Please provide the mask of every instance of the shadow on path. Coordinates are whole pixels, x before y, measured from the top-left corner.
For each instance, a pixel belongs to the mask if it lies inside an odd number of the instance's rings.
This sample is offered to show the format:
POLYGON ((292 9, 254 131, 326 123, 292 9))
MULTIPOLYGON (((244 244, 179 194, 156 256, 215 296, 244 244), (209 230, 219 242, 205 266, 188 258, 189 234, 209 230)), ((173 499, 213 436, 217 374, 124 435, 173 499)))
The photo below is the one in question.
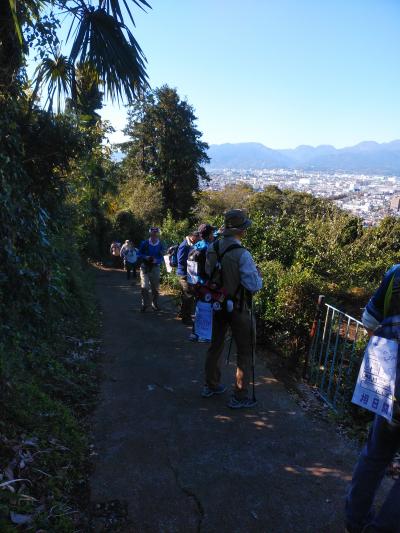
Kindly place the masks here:
MULTIPOLYGON (((101 391, 101 400, 94 417, 94 440, 96 447, 95 471, 91 481, 92 500, 102 502, 117 499, 126 502, 132 524, 125 529, 126 533, 147 532, 209 532, 326 533, 343 531, 343 499, 356 454, 325 421, 315 420, 300 409, 281 384, 274 378, 263 364, 257 365, 257 397, 259 402, 256 409, 237 412, 226 408, 227 397, 200 398, 206 345, 189 343, 189 331, 175 317, 164 296, 165 312, 140 314, 140 289, 126 281, 123 272, 99 270, 97 274, 97 292, 103 313, 104 380, 101 391)), ((223 369, 225 384, 233 383, 234 364, 223 369)))

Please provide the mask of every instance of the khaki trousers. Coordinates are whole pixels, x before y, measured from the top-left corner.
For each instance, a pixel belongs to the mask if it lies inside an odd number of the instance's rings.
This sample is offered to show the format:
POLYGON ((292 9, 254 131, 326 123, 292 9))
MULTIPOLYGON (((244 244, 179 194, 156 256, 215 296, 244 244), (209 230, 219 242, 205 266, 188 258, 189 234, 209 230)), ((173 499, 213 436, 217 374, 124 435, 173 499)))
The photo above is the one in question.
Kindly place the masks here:
POLYGON ((195 299, 193 295, 190 291, 186 276, 180 276, 179 281, 181 288, 181 306, 180 315, 183 320, 190 319, 193 313, 195 299))
POLYGON ((159 290, 160 282, 160 265, 153 265, 150 269, 145 265, 140 266, 140 277, 141 287, 142 301, 142 305, 146 307, 150 306, 150 295, 149 293, 151 289, 152 295, 152 302, 156 305, 158 305, 159 290))
POLYGON ((221 374, 220 366, 221 364, 221 357, 224 349, 225 337, 230 325, 232 333, 237 349, 237 364, 235 390, 235 397, 238 399, 249 397, 249 385, 251 381, 252 359, 252 336, 255 343, 255 323, 251 324, 251 317, 250 310, 245 308, 243 311, 233 310, 231 314, 223 311, 214 313, 213 322, 212 341, 207 353, 205 368, 206 384, 211 388, 215 388, 220 384, 221 374))

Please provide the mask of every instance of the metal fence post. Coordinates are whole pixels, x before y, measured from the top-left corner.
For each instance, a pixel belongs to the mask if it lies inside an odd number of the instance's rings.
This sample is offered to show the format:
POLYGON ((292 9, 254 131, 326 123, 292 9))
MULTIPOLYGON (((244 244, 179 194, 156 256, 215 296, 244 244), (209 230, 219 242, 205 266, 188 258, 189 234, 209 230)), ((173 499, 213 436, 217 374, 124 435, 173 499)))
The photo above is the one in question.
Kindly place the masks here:
POLYGON ((315 314, 312 326, 310 332, 310 348, 307 352, 305 358, 303 370, 303 378, 306 378, 309 365, 310 358, 310 354, 313 349, 314 345, 314 341, 318 328, 321 318, 325 301, 325 295, 319 295, 317 301, 315 314))

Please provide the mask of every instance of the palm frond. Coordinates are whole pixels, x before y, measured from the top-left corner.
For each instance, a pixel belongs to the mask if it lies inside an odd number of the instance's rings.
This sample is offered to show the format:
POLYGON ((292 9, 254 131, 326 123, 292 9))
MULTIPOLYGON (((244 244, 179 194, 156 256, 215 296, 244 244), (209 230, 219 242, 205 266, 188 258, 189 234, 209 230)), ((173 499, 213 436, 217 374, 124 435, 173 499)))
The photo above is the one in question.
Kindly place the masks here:
POLYGON ((20 23, 17 16, 17 9, 16 0, 9 0, 9 5, 14 25, 15 32, 18 38, 20 45, 22 45, 23 41, 22 33, 20 23))
MULTIPOLYGON (((120 0, 102 0, 99 7, 104 7, 105 11, 115 17, 119 22, 124 23, 123 17, 120 4, 120 0)), ((135 4, 141 9, 145 12, 144 6, 150 9, 152 7, 144 0, 132 0, 134 4, 135 4)), ((135 23, 129 6, 127 0, 123 0, 124 7, 134 27, 135 23)))
POLYGON ((107 94, 113 100, 120 101, 125 95, 129 103, 133 101, 138 91, 148 85, 147 76, 145 66, 146 59, 141 49, 128 28, 114 16, 102 8, 83 11, 75 33, 75 38, 71 51, 70 58, 73 63, 89 63, 98 74, 100 79, 103 80, 107 94))
POLYGON ((34 95, 35 97, 40 87, 47 86, 47 96, 46 105, 48 105, 49 110, 53 110, 53 102, 55 97, 57 97, 57 112, 61 112, 62 103, 63 99, 70 93, 74 91, 74 67, 70 59, 57 51, 54 56, 44 58, 35 71, 35 86, 34 95))

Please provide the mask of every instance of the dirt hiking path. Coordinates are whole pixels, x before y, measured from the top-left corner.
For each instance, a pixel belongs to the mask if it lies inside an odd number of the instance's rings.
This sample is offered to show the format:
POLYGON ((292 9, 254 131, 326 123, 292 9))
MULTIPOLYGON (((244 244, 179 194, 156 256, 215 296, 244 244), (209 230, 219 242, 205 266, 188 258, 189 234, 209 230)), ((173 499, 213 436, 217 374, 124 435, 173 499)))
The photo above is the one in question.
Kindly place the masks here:
MULTIPOLYGON (((162 312, 140 314, 140 289, 126 280, 123 271, 97 270, 97 292, 103 313, 104 380, 101 391, 101 400, 94 417, 95 469, 91 482, 92 501, 102 503, 117 499, 128 508, 130 523, 119 530, 127 533, 190 532, 244 533, 253 532, 280 533, 316 533, 343 532, 343 498, 357 453, 326 423, 302 411, 287 392, 262 363, 258 363, 256 373, 258 406, 252 410, 233 411, 226 407, 228 396, 204 399, 199 396, 203 381, 203 364, 207 345, 189 343, 188 338, 190 331, 177 320, 169 298, 161 297, 162 312)), ((223 369, 225 384, 232 384, 235 367, 231 364, 223 369)))

